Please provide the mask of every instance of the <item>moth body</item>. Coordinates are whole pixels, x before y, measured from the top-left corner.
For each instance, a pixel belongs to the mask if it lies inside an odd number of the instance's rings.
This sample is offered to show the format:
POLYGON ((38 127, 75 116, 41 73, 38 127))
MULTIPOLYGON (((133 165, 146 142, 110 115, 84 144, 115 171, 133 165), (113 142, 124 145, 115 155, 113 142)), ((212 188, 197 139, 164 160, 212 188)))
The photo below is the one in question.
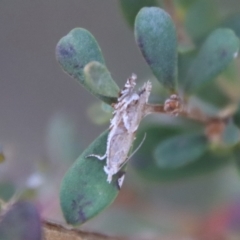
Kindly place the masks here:
POLYGON ((93 156, 101 160, 106 159, 106 165, 104 166, 104 170, 107 175, 107 180, 110 184, 113 175, 119 172, 119 171, 128 160, 128 154, 135 138, 135 134, 141 121, 148 113, 145 109, 151 90, 151 83, 149 82, 145 83, 139 91, 133 91, 136 84, 136 76, 134 73, 127 81, 123 89, 120 93, 117 103, 113 105, 114 109, 114 115, 110 123, 109 132, 107 142, 106 153, 102 156, 92 154, 88 156, 93 156))

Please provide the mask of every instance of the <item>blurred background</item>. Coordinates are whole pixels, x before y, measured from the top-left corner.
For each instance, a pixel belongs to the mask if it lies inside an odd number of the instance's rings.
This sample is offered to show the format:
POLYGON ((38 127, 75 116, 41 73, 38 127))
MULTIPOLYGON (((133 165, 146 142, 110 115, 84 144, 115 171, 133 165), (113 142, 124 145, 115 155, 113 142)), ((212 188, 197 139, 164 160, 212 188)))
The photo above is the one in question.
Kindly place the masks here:
MULTIPOLYGON (((27 198, 32 198, 38 205, 43 217, 59 222, 64 222, 58 200, 59 185, 64 174, 78 156, 102 131, 108 127, 108 123, 99 126, 91 120, 91 109, 98 106, 99 102, 76 82, 62 71, 55 58, 55 47, 60 38, 76 27, 82 27, 88 29, 96 38, 103 52, 108 68, 121 89, 130 73, 136 73, 141 81, 153 78, 135 43, 133 32, 127 24, 122 15, 118 1, 99 1, 95 0, 81 1, 74 0, 30 1, 10 1, 2 0, 0 8, 0 145, 5 157, 5 162, 0 165, 0 193, 3 199, 8 200, 14 191, 17 194, 25 193, 27 198)), ((140 236, 150 239, 160 235, 183 236, 192 236, 200 232, 223 231, 228 223, 231 231, 235 228, 240 229, 240 183, 238 173, 233 167, 229 166, 214 173, 192 179, 175 182, 149 184, 143 181, 130 169, 123 187, 115 203, 97 217, 82 226, 81 229, 123 236, 140 236), (229 221, 235 213, 232 226, 229 221)), ((218 5, 220 16, 225 16, 240 9, 239 1, 220 1, 213 1, 218 5)))

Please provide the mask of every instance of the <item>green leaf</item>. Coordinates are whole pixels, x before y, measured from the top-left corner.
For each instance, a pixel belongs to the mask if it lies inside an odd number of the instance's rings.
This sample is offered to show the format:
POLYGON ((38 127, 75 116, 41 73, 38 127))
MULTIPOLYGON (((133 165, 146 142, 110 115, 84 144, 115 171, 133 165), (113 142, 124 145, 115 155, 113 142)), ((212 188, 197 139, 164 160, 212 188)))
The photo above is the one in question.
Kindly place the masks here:
MULTIPOLYGON (((74 162, 81 152, 81 142, 77 133, 78 128, 76 123, 69 116, 62 113, 57 113, 52 116, 49 123, 46 136, 47 148, 49 154, 52 159, 56 159, 58 164, 65 163, 74 162)), ((42 168, 46 169, 46 167, 40 166, 42 168)))
POLYGON ((233 120, 237 127, 240 128, 240 105, 239 103, 236 111, 233 117, 233 120))
POLYGON ((110 104, 117 101, 117 99, 119 92, 119 88, 112 78, 110 73, 105 66, 100 63, 96 62, 91 62, 84 67, 84 71, 85 81, 86 85, 91 92, 91 93, 97 97, 101 100, 109 104, 110 104))
POLYGON ((154 151, 160 142, 185 132, 179 128, 171 126, 163 126, 152 125, 141 129, 138 133, 137 136, 136 144, 139 144, 140 138, 141 140, 146 132, 147 136, 143 144, 139 150, 134 156, 132 163, 134 168, 138 174, 142 177, 147 180, 154 181, 174 181, 188 178, 209 173, 222 167, 228 164, 232 160, 232 156, 228 153, 222 153, 216 154, 208 151, 201 156, 198 160, 181 167, 173 169, 160 168, 156 163, 154 156, 154 151))
POLYGON ((181 88, 181 89, 185 86, 186 78, 189 67, 191 64, 193 60, 196 56, 197 52, 196 49, 192 48, 188 48, 190 49, 182 50, 178 50, 178 80, 179 88, 181 88))
POLYGON ((187 75, 186 84, 186 89, 188 92, 192 92, 196 91, 202 86, 212 80, 226 68, 237 56, 239 48, 239 40, 231 29, 217 29, 209 36, 201 48, 197 56, 191 65, 187 75))
POLYGON ((113 109, 112 107, 111 110, 112 111, 106 111, 102 108, 106 108, 106 106, 111 107, 105 103, 97 102, 93 104, 88 108, 87 113, 92 122, 97 125, 102 125, 108 123, 112 115, 113 109))
POLYGON ((170 15, 163 10, 159 8, 155 7, 145 7, 140 10, 137 16, 135 22, 135 38, 138 45, 141 51, 143 56, 153 72, 156 77, 163 86, 170 91, 175 92, 177 85, 177 45, 176 30, 170 15))
POLYGON ((123 14, 129 25, 130 25, 133 29, 134 25, 135 18, 140 9, 144 7, 158 6, 158 4, 157 0, 119 0, 119 3, 123 14))
POLYGON ((3 181, 3 179, 0 183, 0 199, 5 200, 3 201, 8 201, 13 196, 16 191, 16 186, 12 183, 14 182, 8 181, 3 181))
POLYGON ((3 240, 41 240, 42 238, 41 226, 41 222, 39 214, 36 209, 34 205, 28 202, 21 201, 16 203, 5 213, 1 216, 0 229, 0 239, 3 240))
POLYGON ((221 27, 232 29, 239 38, 240 38, 240 14, 236 14, 236 15, 230 17, 226 19, 221 23, 221 27))
POLYGON ((59 41, 56 47, 56 57, 64 71, 74 78, 86 88, 91 91, 86 83, 84 72, 84 68, 89 62, 96 61, 104 65, 105 63, 101 50, 96 40, 90 32, 82 28, 76 28, 71 31, 59 41))
POLYGON ((222 83, 227 83, 225 84, 232 85, 228 87, 232 87, 231 86, 233 87, 234 84, 239 84, 238 69, 238 61, 232 61, 221 75, 221 79, 222 83))
POLYGON ((185 22, 185 26, 187 31, 190 36, 194 41, 194 42, 198 44, 202 42, 207 35, 211 32, 218 23, 220 17, 219 16, 218 10, 215 3, 212 2, 214 1, 206 0, 198 0, 196 1, 191 1, 193 2, 189 7, 186 15, 185 22))
POLYGON ((119 191, 118 184, 119 173, 115 175, 111 183, 107 183, 107 176, 103 168, 106 163, 105 160, 101 161, 94 157, 86 158, 91 154, 104 155, 106 149, 108 130, 107 130, 98 137, 80 156, 67 172, 62 181, 60 192, 60 202, 63 214, 68 224, 78 225, 83 223, 95 216, 113 202, 113 201, 117 196, 119 191))
POLYGON ((154 156, 156 160, 157 165, 161 168, 172 169, 181 167, 197 160, 202 155, 206 152, 208 145, 207 139, 204 135, 200 134, 180 134, 182 135, 175 136, 171 138, 167 138, 166 140, 159 143, 154 151, 154 156))
POLYGON ((232 99, 230 99, 220 86, 219 87, 218 81, 210 81, 198 89, 195 93, 196 96, 209 105, 213 106, 215 109, 219 109, 220 110, 228 105, 232 103, 232 99))
POLYGON ((232 120, 229 120, 225 129, 222 136, 223 143, 228 146, 232 146, 240 142, 240 131, 238 127, 234 123, 232 120))
POLYGON ((175 3, 176 5, 181 7, 182 8, 186 9, 186 10, 194 4, 194 2, 198 1, 196 0, 179 0, 175 1, 175 3))
POLYGON ((240 142, 239 144, 235 145, 233 149, 233 151, 235 159, 235 163, 238 170, 240 173, 240 142))

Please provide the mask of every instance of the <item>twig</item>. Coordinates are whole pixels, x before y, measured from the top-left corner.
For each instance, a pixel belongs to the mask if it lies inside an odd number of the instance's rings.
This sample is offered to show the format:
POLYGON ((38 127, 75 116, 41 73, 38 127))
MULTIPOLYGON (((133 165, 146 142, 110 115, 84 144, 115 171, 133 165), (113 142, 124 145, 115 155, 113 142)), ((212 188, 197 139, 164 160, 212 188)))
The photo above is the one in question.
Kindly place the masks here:
POLYGON ((48 221, 43 221, 43 226, 44 240, 124 240, 124 238, 111 237, 97 233, 85 232, 71 228, 68 228, 62 225, 48 221))

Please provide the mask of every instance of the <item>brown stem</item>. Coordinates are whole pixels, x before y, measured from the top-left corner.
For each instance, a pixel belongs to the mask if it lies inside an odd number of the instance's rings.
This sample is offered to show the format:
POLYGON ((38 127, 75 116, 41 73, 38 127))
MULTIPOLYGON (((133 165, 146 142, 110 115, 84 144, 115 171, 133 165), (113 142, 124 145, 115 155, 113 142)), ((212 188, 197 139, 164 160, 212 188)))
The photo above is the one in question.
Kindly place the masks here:
POLYGON ((211 118, 205 115, 201 112, 196 110, 197 111, 187 111, 183 109, 180 113, 179 111, 179 116, 181 116, 189 119, 194 120, 198 122, 205 123, 209 122, 211 119, 211 118))
POLYGON ((177 114, 172 114, 169 112, 165 110, 164 104, 146 104, 145 107, 145 115, 155 113, 161 113, 171 115, 181 116, 186 118, 194 120, 202 123, 207 124, 213 121, 216 121, 216 119, 219 121, 226 122, 226 119, 230 117, 231 116, 219 117, 209 117, 207 116, 203 113, 200 110, 196 109, 189 111, 188 111, 185 109, 184 108, 178 111, 177 110, 177 114))
POLYGON ((165 113, 164 106, 165 105, 157 104, 147 104, 146 103, 145 108, 144 112, 145 110, 145 115, 153 113, 165 113))
POLYGON ((44 220, 43 225, 44 240, 124 240, 124 238, 111 237, 100 234, 88 232, 84 232, 79 230, 67 228, 59 224, 47 221, 45 221, 44 220))
POLYGON ((144 109, 145 115, 153 113, 163 113, 168 115, 181 116, 186 118, 191 119, 204 124, 205 128, 205 134, 209 140, 213 143, 217 144, 221 143, 223 133, 227 124, 229 118, 233 115, 236 110, 236 106, 230 106, 220 112, 218 116, 212 117, 206 116, 203 112, 196 108, 189 110, 187 108, 187 101, 183 102, 179 96, 174 94, 167 99, 164 104, 156 104, 158 105, 150 104, 146 104, 144 109))

